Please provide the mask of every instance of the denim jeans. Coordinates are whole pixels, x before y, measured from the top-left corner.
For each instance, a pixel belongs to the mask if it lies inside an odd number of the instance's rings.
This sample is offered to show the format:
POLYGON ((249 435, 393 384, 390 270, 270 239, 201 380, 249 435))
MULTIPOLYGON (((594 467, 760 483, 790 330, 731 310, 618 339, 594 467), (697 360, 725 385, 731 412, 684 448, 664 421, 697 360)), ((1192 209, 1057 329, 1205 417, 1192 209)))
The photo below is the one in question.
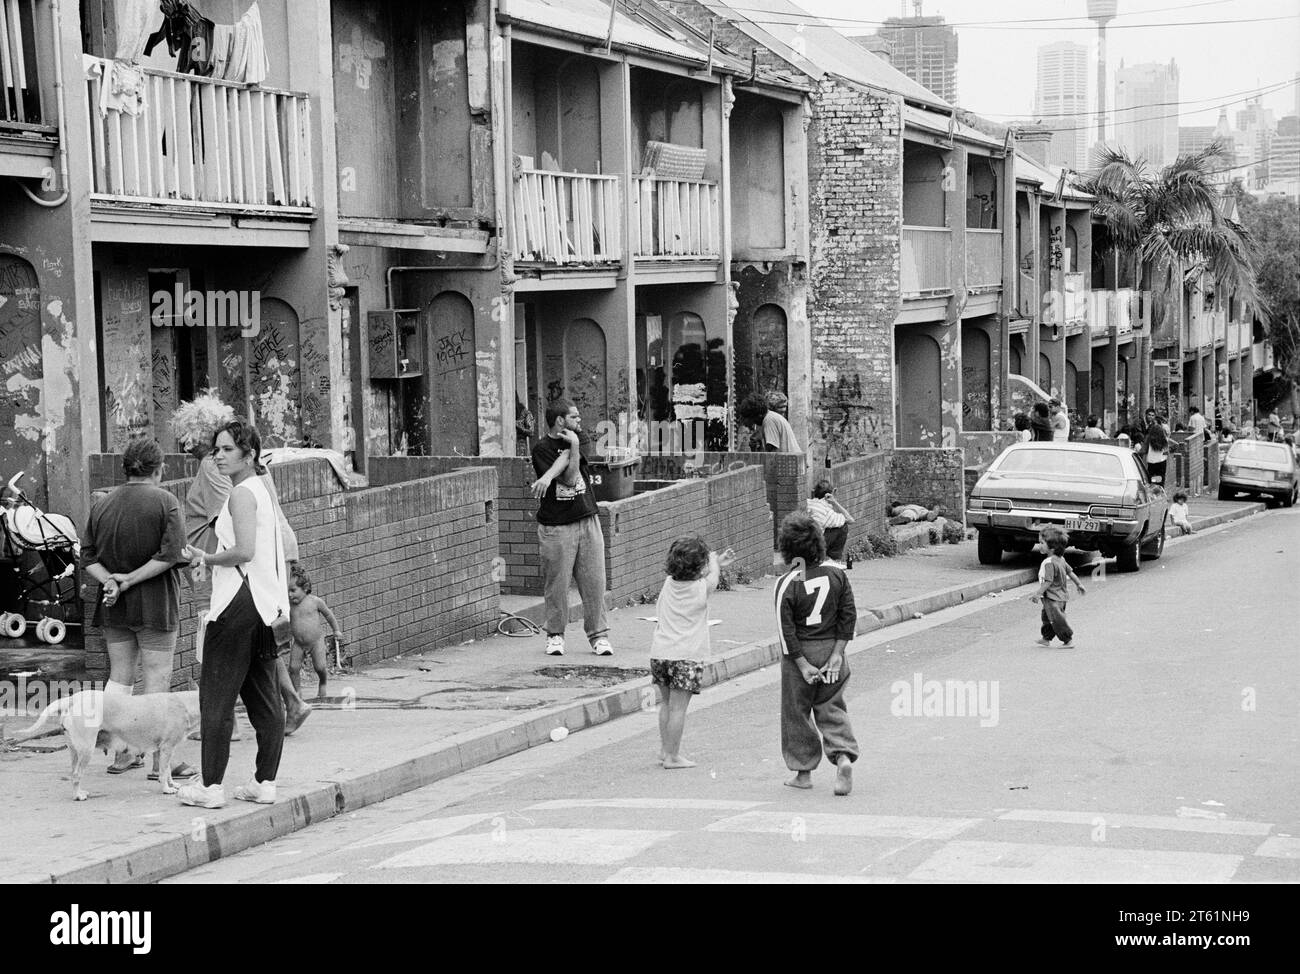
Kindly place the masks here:
POLYGON ((570 579, 576 579, 584 610, 584 626, 589 641, 593 643, 608 632, 604 601, 606 586, 606 572, 603 535, 598 516, 590 516, 573 523, 561 525, 538 525, 538 535, 543 572, 546 609, 546 635, 563 635, 568 621, 568 598, 570 579))

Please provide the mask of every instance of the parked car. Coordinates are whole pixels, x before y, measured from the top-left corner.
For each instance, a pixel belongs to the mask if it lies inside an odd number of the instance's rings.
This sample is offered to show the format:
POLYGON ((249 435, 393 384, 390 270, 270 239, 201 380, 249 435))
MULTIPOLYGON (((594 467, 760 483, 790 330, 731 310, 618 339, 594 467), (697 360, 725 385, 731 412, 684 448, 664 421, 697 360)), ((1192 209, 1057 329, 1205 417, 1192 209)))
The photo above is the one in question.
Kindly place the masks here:
POLYGON ((1300 482, 1295 455, 1289 444, 1250 439, 1241 439, 1233 442, 1221 462, 1218 494, 1219 500, 1228 500, 1240 493, 1246 493, 1260 498, 1280 500, 1283 506, 1290 507, 1295 503, 1300 492, 1300 482))
POLYGON ((1115 557, 1118 571, 1138 571, 1140 558, 1155 559, 1163 553, 1168 502, 1164 489, 1151 483, 1140 460, 1127 448, 1092 443, 1059 441, 1048 443, 1018 443, 1005 449, 973 487, 967 505, 967 523, 978 531, 978 559, 981 564, 999 564, 1004 551, 1027 552, 1033 547, 1043 526, 1056 523, 1070 533, 1070 546, 1115 557))

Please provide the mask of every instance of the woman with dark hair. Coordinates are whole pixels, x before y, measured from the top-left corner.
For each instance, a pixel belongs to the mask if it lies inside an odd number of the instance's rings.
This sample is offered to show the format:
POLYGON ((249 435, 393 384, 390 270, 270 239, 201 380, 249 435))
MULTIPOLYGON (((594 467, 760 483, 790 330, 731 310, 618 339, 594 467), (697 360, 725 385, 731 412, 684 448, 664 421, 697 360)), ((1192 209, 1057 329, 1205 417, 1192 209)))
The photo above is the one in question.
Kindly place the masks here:
POLYGON ((1018 435, 1018 442, 1027 442, 1031 440, 1033 436, 1030 425, 1030 419, 1027 413, 1017 412, 1013 417, 1013 426, 1018 435))
POLYGON ((1153 484, 1164 485, 1169 447, 1169 440, 1164 428, 1158 421, 1149 427, 1146 437, 1145 461, 1149 478, 1153 484))
POLYGON ((1029 419, 1032 442, 1044 442, 1053 440, 1055 431, 1052 420, 1050 408, 1047 402, 1034 402, 1029 419))
MULTIPOLYGON (((96 606, 94 622, 103 629, 111 669, 104 692, 132 694, 138 665, 142 673, 144 694, 170 691, 174 655, 179 629, 179 564, 183 564, 184 526, 178 499, 159 486, 163 472, 163 451, 156 440, 140 438, 130 442, 122 455, 127 481, 93 503, 83 538, 82 555, 84 570, 102 586, 102 601, 96 606)), ((143 757, 123 750, 108 770, 114 775, 142 765, 143 757)), ((197 772, 183 763, 172 770, 172 778, 191 778, 197 772)), ((158 755, 155 751, 152 779, 158 776, 158 755)))
POLYGON ((232 489, 215 523, 218 550, 210 554, 191 545, 184 550, 193 567, 212 566, 212 603, 207 615, 200 685, 203 785, 192 784, 180 789, 183 804, 218 809, 225 805, 224 782, 236 697, 243 700, 258 741, 255 778, 235 789, 235 799, 271 805, 276 799, 276 778, 283 745, 285 716, 276 681, 277 642, 271 626, 281 622, 287 631, 290 612, 282 540, 273 502, 258 473, 261 441, 252 425, 236 420, 225 424, 212 439, 217 470, 231 480, 232 489))

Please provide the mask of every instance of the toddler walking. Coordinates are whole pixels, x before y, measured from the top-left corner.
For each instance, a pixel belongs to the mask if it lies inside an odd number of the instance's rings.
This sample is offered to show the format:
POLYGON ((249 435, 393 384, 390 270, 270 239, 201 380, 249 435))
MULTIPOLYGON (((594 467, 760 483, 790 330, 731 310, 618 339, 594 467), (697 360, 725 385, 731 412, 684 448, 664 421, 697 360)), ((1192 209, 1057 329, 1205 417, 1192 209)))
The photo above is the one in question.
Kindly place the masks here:
POLYGON ((1069 541, 1067 531, 1054 525, 1050 525, 1040 530, 1039 541, 1048 553, 1039 568, 1039 588, 1031 598, 1032 603, 1042 603, 1039 646, 1050 646, 1054 635, 1066 646, 1072 646, 1073 631, 1064 616, 1069 596, 1067 582, 1073 582, 1081 596, 1086 594, 1086 590, 1063 557, 1069 541))
POLYGON ((308 574, 296 564, 291 573, 289 592, 291 607, 290 619, 293 641, 290 657, 289 674, 295 690, 299 690, 302 666, 305 655, 309 654, 318 679, 318 699, 326 695, 327 674, 325 637, 321 622, 322 615, 329 625, 334 639, 341 642, 343 634, 333 613, 321 598, 311 594, 312 586, 308 574))
POLYGON ((698 535, 680 537, 670 546, 665 565, 666 577, 657 601, 657 621, 650 653, 650 669, 653 683, 659 690, 660 762, 665 769, 689 768, 696 765, 680 752, 687 708, 692 696, 699 693, 704 661, 711 653, 707 613, 709 595, 718 587, 720 569, 734 563, 735 555, 729 547, 721 555, 715 554, 698 535))
POLYGON ((1173 495, 1172 502, 1169 508, 1169 517, 1171 522, 1180 529, 1181 534, 1186 535, 1193 533, 1193 528, 1190 523, 1188 509, 1188 498, 1186 492, 1178 491, 1173 495))
POLYGON ((782 521, 777 547, 790 570, 776 583, 775 602, 783 655, 781 666, 781 734, 783 758, 795 775, 785 784, 798 789, 811 789, 811 773, 819 764, 824 754, 837 767, 834 795, 849 795, 852 787, 852 765, 859 753, 844 701, 844 691, 850 674, 844 650, 855 633, 856 611, 852 589, 843 568, 825 562, 826 549, 823 531, 807 513, 793 512, 782 521))

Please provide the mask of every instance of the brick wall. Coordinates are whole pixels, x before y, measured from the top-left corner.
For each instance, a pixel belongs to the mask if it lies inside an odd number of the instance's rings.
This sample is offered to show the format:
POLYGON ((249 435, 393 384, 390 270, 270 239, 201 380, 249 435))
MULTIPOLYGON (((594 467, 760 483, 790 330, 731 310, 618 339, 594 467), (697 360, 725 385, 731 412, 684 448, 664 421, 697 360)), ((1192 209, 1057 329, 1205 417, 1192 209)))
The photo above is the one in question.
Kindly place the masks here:
POLYGON ((889 454, 883 452, 834 464, 828 476, 834 486, 836 498, 856 518, 849 528, 848 548, 869 534, 883 534, 887 524, 886 510, 889 474, 889 454))
POLYGON ((931 508, 940 505, 947 507, 955 520, 964 524, 965 491, 963 450, 958 449, 899 448, 893 451, 890 457, 889 486, 889 500, 904 503, 917 503, 931 508))
POLYGON ((1217 437, 1210 437, 1204 448, 1205 458, 1205 481, 1208 491, 1217 494, 1220 474, 1220 444, 1217 437))
POLYGON ((496 509, 499 531, 499 555, 505 561, 501 590, 505 594, 540 595, 542 591, 542 575, 538 550, 536 515, 538 505, 527 489, 536 478, 529 457, 394 457, 376 456, 368 461, 368 475, 372 485, 385 486, 438 475, 465 468, 489 468, 495 470, 497 488, 496 509))
MULTIPOLYGON (((498 617, 500 588, 493 578, 492 560, 498 547, 498 521, 494 503, 498 490, 495 471, 488 469, 461 470, 393 485, 345 492, 324 460, 304 460, 273 467, 272 472, 284 512, 299 538, 301 561, 311 577, 314 591, 333 609, 348 637, 347 653, 362 664, 486 635, 498 617)), ((184 689, 199 673, 192 646, 196 627, 195 589, 182 585, 181 626, 172 688, 184 689)), ((107 674, 107 658, 101 631, 89 626, 86 631, 87 668, 96 678, 107 674)), ((163 486, 183 498, 190 481, 170 481, 163 486)), ((88 624, 99 593, 87 602, 88 624)))
POLYGON ((656 594, 664 579, 663 562, 672 541, 683 534, 699 533, 715 551, 731 546, 737 555, 736 566, 755 576, 771 568, 771 521, 762 469, 752 466, 704 479, 683 480, 662 489, 599 505, 601 524, 605 539, 607 591, 617 603, 641 594, 656 594))
POLYGON ((894 444, 893 371, 893 326, 901 305, 900 270, 902 175, 901 98, 859 89, 829 74, 823 77, 814 93, 808 138, 809 220, 812 228, 809 315, 812 338, 812 451, 816 468, 828 454, 833 462, 891 448, 894 444))
POLYGON ((1168 478, 1170 487, 1177 487, 1186 490, 1190 496, 1196 496, 1204 490, 1205 480, 1205 437, 1201 434, 1176 433, 1170 437, 1170 470, 1177 469, 1175 478, 1168 478))
MULTIPOLYGON (((808 492, 809 477, 804 456, 795 454, 739 452, 731 453, 702 453, 703 464, 716 465, 721 471, 738 464, 762 466, 768 502, 772 514, 773 524, 772 546, 775 547, 775 531, 785 515, 800 508, 808 492)), ((643 455, 638 477, 648 480, 676 480, 686 476, 685 463, 696 456, 675 455, 643 455)))

